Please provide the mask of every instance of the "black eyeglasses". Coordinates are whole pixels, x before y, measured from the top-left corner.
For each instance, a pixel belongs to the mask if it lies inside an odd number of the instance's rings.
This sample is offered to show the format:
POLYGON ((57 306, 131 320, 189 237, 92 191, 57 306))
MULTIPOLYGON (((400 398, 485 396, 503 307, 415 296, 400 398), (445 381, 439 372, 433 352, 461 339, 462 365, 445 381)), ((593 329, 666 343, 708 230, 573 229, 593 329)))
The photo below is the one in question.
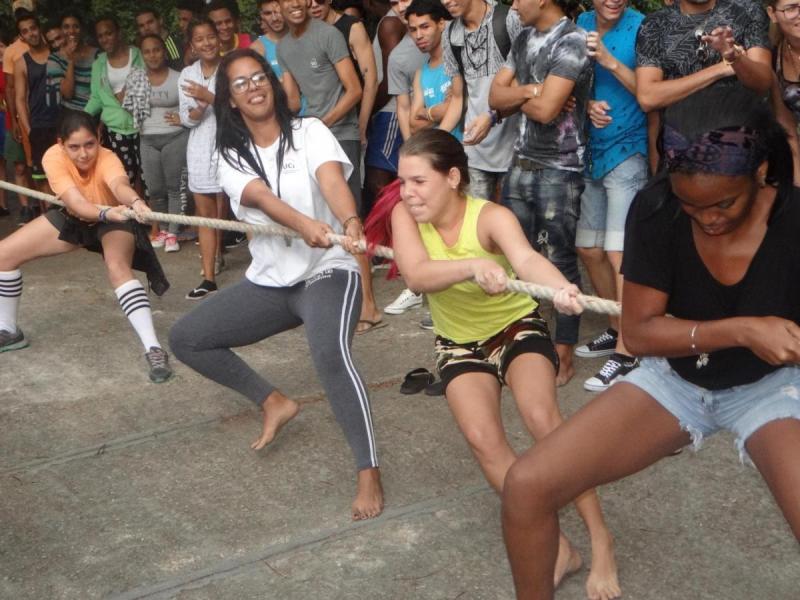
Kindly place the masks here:
POLYGON ((231 81, 230 88, 234 95, 239 95, 244 93, 250 89, 251 82, 254 88, 264 88, 268 83, 268 77, 266 73, 262 72, 258 72, 248 77, 245 76, 239 77, 231 81))
POLYGON ((702 29, 697 29, 694 34, 696 39, 698 43, 698 47, 696 50, 696 57, 701 63, 705 63, 710 58, 710 52, 708 44, 703 38, 706 34, 702 29))
POLYGON ((792 4, 781 9, 775 8, 774 7, 773 11, 783 13, 784 18, 791 20, 797 19, 800 14, 800 4, 792 4))

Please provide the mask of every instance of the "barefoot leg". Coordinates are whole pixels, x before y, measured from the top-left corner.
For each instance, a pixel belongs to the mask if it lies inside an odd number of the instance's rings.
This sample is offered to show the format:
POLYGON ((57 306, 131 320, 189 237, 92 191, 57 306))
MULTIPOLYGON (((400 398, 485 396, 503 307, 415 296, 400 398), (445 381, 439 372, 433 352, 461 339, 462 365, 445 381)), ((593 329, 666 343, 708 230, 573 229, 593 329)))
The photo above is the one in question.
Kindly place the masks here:
POLYGON ((352 505, 352 516, 353 520, 363 520, 376 517, 382 513, 384 506, 384 497, 379 469, 377 467, 359 470, 357 478, 357 493, 352 505))
POLYGON ((623 382, 600 395, 522 456, 511 468, 505 482, 503 497, 503 529, 518 600, 551 600, 554 593, 553 583, 558 543, 558 510, 587 490, 639 471, 689 442, 689 435, 681 430, 677 419, 640 388, 623 382))
POLYGON ((295 401, 289 399, 280 392, 276 390, 271 393, 262 404, 263 416, 262 434, 251 444, 251 448, 255 450, 260 450, 272 442, 282 427, 298 414, 300 407, 295 401))

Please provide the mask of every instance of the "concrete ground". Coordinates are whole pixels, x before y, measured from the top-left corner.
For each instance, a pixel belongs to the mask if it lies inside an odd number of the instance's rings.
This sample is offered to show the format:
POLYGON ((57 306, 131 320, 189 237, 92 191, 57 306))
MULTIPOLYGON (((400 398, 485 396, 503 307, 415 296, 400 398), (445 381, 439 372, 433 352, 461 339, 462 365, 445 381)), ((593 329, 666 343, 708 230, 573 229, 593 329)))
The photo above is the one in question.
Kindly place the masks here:
MULTIPOLYGON (((260 430, 260 417, 252 404, 175 363, 175 378, 160 386, 148 382, 142 351, 114 297, 98 256, 83 251, 26 265, 20 324, 31 341, 29 349, 0 355, 0 599, 179 598, 183 600, 261 598, 287 600, 369 599, 504 600, 514 596, 500 531, 498 498, 487 486, 441 397, 405 396, 397 391, 404 373, 417 366, 431 367, 432 334, 417 327, 422 310, 387 318, 390 326, 355 339, 354 354, 371 392, 387 501, 384 516, 368 522, 351 523, 348 511, 355 487, 350 454, 310 365, 303 330, 295 330, 241 351, 243 355, 290 396, 300 399, 304 409, 267 450, 255 453, 248 446, 260 430)), ((698 456, 687 451, 634 477, 601 489, 602 504, 615 539, 625 599, 790 600, 800 598, 800 555, 797 544, 756 471, 740 466, 729 435, 713 438, 698 456)), ((157 330, 165 343, 170 325, 193 305, 182 296, 200 281, 196 246, 187 243, 178 254, 159 254, 173 287, 162 299, 152 298, 157 330)), ((579 360, 577 377, 558 394, 563 411, 570 414, 591 398, 580 385, 602 362, 579 360)), ((588 560, 588 537, 573 508, 563 511, 562 526, 588 560)), ((509 438, 520 451, 531 444, 508 397, 503 400, 509 438)), ((239 280, 248 261, 246 247, 231 250, 221 286, 239 280)), ((585 570, 565 582, 556 595, 559 600, 584 599, 585 570)), ((400 291, 401 283, 384 281, 379 275, 375 286, 382 306, 400 291)), ((601 318, 586 316, 582 332, 587 337, 605 328, 601 318)), ((0 236, 9 234, 14 224, 7 218, 0 221, 0 236)))

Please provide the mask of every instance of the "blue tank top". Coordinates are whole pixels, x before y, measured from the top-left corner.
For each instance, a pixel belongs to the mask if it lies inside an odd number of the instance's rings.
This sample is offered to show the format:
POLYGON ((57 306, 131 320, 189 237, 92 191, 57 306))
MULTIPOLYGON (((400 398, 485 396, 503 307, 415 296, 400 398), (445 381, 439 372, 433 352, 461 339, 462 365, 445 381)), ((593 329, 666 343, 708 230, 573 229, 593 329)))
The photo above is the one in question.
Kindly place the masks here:
MULTIPOLYGON (((265 58, 272 68, 274 73, 279 79, 282 77, 283 71, 279 64, 277 57, 277 44, 271 40, 265 35, 261 35, 258 39, 265 49, 265 58)), ((301 93, 301 104, 298 116, 302 116, 304 114, 306 107, 306 99, 301 93)))
MULTIPOLYGON (((430 68, 428 59, 423 64, 421 68, 420 80, 425 108, 430 108, 444 101, 448 90, 452 83, 451 78, 447 76, 444 66, 444 61, 437 67, 430 68)), ((459 124, 449 132, 461 142, 463 135, 461 125, 459 124)))
POLYGON ((31 128, 48 128, 55 127, 58 119, 60 106, 60 90, 58 86, 49 84, 47 73, 47 63, 41 64, 35 61, 27 51, 23 56, 26 64, 28 84, 28 102, 31 128))

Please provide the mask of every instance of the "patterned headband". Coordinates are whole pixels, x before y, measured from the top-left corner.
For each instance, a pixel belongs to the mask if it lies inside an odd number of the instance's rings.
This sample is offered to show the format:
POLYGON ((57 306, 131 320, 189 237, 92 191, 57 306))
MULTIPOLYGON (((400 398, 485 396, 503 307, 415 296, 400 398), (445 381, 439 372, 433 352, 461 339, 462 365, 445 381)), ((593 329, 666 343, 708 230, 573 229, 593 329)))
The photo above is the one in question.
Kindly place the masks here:
POLYGON ((744 127, 728 127, 709 131, 698 137, 695 141, 691 141, 670 125, 664 125, 663 143, 666 166, 669 172, 706 173, 734 176, 753 174, 766 157, 768 151, 754 130, 744 127))

